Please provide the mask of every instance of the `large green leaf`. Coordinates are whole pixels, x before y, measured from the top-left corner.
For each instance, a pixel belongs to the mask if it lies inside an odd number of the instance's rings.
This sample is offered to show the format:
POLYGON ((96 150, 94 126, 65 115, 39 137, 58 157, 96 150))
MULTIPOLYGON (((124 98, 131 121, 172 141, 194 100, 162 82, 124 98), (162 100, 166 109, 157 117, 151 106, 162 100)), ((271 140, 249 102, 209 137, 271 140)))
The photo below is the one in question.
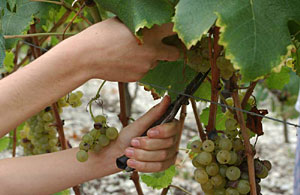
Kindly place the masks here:
POLYGON ((0 32, 0 70, 3 66, 3 62, 5 58, 5 41, 3 36, 0 32))
POLYGON ((171 21, 171 18, 174 12, 173 6, 169 1, 165 0, 150 0, 152 1, 146 0, 96 0, 102 7, 109 11, 110 11, 118 16, 122 22, 126 24, 126 25, 133 33, 137 33, 141 29, 145 27, 150 28, 155 24, 162 25, 160 24, 166 23, 171 21))
POLYGON ((280 72, 275 72, 271 73, 271 75, 265 80, 266 84, 269 89, 276 89, 280 90, 283 89, 284 86, 289 83, 290 79, 290 73, 291 69, 289 67, 283 66, 285 67, 282 67, 280 72))
POLYGON ((288 0, 284 1, 280 0, 241 0, 237 1, 227 0, 223 0, 217 14, 218 16, 217 25, 221 27, 221 35, 219 43, 225 47, 226 51, 226 57, 232 61, 236 68, 240 68, 244 81, 253 80, 272 71, 270 70, 282 62, 283 58, 288 52, 287 48, 291 43, 290 33, 287 25, 289 20, 300 21, 300 0, 288 0))
POLYGON ((173 93, 172 91, 174 91, 179 92, 179 93, 184 91, 185 87, 194 77, 197 73, 188 66, 184 64, 183 60, 178 60, 180 61, 172 62, 163 62, 161 61, 158 66, 154 69, 148 72, 145 77, 141 79, 141 83, 145 83, 146 88, 153 90, 160 96, 161 96, 167 91, 163 89, 162 88, 170 89, 169 94, 172 100, 176 99, 177 93, 173 93), (147 83, 156 85, 161 87, 158 87, 147 85, 147 83))
POLYGON ((174 25, 174 29, 178 34, 178 35, 188 48, 196 44, 201 38, 204 33, 206 33, 215 21, 217 17, 214 12, 217 8, 220 1, 218 0, 181 0, 176 7, 175 15, 173 19, 174 25))

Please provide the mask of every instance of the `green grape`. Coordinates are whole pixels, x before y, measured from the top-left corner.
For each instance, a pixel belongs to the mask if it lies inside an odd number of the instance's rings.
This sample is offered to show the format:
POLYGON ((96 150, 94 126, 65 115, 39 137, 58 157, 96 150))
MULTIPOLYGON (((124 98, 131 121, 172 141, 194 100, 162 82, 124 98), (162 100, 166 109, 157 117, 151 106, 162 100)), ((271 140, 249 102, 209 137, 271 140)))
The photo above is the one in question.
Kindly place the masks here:
POLYGON ((236 151, 239 151, 244 150, 244 146, 242 140, 238 138, 236 138, 233 140, 233 144, 231 145, 233 145, 233 149, 236 151))
POLYGON ((214 162, 210 163, 210 164, 206 166, 206 171, 209 176, 214 176, 218 174, 219 172, 219 167, 217 163, 214 162))
POLYGON ((83 93, 81 91, 77 91, 76 94, 79 99, 83 97, 83 93))
POLYGON ((192 152, 199 153, 201 152, 202 142, 200 140, 196 140, 191 143, 191 148, 192 152))
POLYGON ((225 165, 220 165, 219 170, 219 172, 222 177, 226 177, 226 171, 228 167, 225 165))
POLYGON ((111 140, 115 140, 118 136, 118 130, 117 129, 113 127, 110 127, 106 129, 106 134, 105 134, 107 138, 111 140))
POLYGON ((42 119, 47 122, 53 121, 54 117, 53 119, 53 116, 51 112, 46 112, 42 115, 42 119))
POLYGON ((78 99, 78 97, 76 93, 70 93, 69 98, 68 97, 69 102, 76 102, 78 99))
POLYGON ((239 193, 236 189, 232 188, 227 188, 226 191, 226 195, 239 195, 239 193))
POLYGON ((198 162, 196 157, 195 156, 192 160, 192 163, 194 167, 199 168, 197 167, 202 167, 202 165, 198 162))
POLYGON ((265 160, 261 162, 263 163, 263 164, 268 170, 269 172, 271 170, 272 166, 271 162, 267 160, 265 160))
POLYGON ((87 152, 83 150, 79 150, 76 155, 77 160, 80 162, 84 162, 88 160, 88 153, 87 152))
POLYGON ((237 191, 241 194, 248 194, 250 191, 250 185, 248 181, 246 180, 240 180, 237 186, 237 191))
POLYGON ((225 150, 220 150, 217 154, 217 161, 221 164, 225 164, 229 162, 231 158, 231 155, 229 151, 225 150))
POLYGON ((236 137, 239 133, 237 129, 233 129, 235 130, 226 130, 225 133, 228 138, 232 139, 236 137))
POLYGON ((86 143, 82 141, 79 145, 80 150, 83 150, 88 151, 90 148, 90 144, 86 143))
POLYGON ((63 97, 59 99, 58 102, 58 106, 59 108, 68 106, 68 103, 66 101, 66 97, 63 97))
POLYGON ((207 174, 203 168, 201 169, 202 168, 197 168, 194 172, 194 176, 196 181, 201 184, 203 184, 207 182, 208 180, 209 179, 207 174))
POLYGON ((226 195, 226 191, 223 187, 222 189, 215 189, 214 191, 214 195, 226 195))
POLYGON ((238 179, 240 177, 241 173, 239 168, 234 166, 230 166, 232 167, 228 167, 226 171, 226 176, 229 180, 233 181, 238 179))
POLYGON ((92 129, 89 134, 92 136, 94 140, 97 140, 101 134, 101 132, 100 131, 96 129, 92 129))
POLYGON ((201 185, 202 190, 205 192, 207 192, 213 189, 213 185, 211 181, 212 180, 208 180, 208 181, 202 184, 201 185))
POLYGON ((219 148, 221 148, 223 150, 229 150, 227 151, 231 150, 232 146, 232 141, 231 143, 230 139, 226 138, 221 138, 219 142, 219 148))
POLYGON ((225 122, 226 131, 227 130, 233 130, 237 128, 237 121, 236 120, 232 118, 228 118, 225 122))
POLYGON ((214 150, 215 146, 213 141, 211 140, 205 140, 202 145, 202 149, 207 152, 212 152, 214 150))
POLYGON ((94 145, 93 150, 93 151, 97 153, 100 152, 103 147, 102 146, 100 143, 98 143, 94 145))
POLYGON ((110 141, 105 135, 100 135, 99 140, 98 138, 99 144, 103 147, 104 147, 108 145, 110 141))
POLYGON ((82 141, 89 144, 92 144, 94 140, 92 136, 88 133, 89 134, 85 134, 82 138, 82 141))
POLYGON ((48 138, 44 136, 45 137, 41 137, 38 141, 40 144, 44 144, 48 143, 48 138))
POLYGON ((207 165, 211 163, 212 159, 212 155, 209 153, 204 151, 200 153, 195 157, 197 158, 197 162, 201 164, 202 165, 207 165))
POLYGON ((222 69, 224 70, 220 70, 220 75, 223 79, 228 80, 231 78, 234 72, 228 69, 222 69))
POLYGON ((97 123, 106 124, 106 119, 103 115, 99 115, 94 118, 94 122, 97 123))
POLYGON ((222 185, 224 179, 223 178, 221 175, 214 175, 216 176, 212 176, 211 179, 212 183, 214 186, 218 186, 222 185))
POLYGON ((230 153, 231 157, 229 162, 227 163, 231 165, 232 165, 236 163, 238 159, 238 156, 236 152, 232 151, 230 151, 230 153))
POLYGON ((263 165, 262 170, 260 172, 256 173, 256 175, 258 178, 262 178, 262 179, 267 177, 268 175, 268 171, 267 167, 263 165))
POLYGON ((58 142, 59 141, 55 138, 53 139, 49 139, 49 146, 56 146, 58 142))

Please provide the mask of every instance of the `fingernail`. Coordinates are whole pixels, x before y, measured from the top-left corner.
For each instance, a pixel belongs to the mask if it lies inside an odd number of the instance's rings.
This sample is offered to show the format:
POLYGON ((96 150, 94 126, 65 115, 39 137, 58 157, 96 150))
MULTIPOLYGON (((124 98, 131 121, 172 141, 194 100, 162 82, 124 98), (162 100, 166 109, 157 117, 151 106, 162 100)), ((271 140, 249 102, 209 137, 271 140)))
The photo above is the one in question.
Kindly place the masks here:
POLYGON ((136 139, 132 139, 131 141, 131 145, 137 147, 141 146, 140 145, 140 141, 136 139))
POLYGON ((134 150, 131 148, 127 148, 125 151, 125 155, 128 157, 132 157, 134 153, 134 150))
POLYGON ((133 160, 134 159, 130 159, 127 161, 127 165, 132 168, 135 168, 137 164, 137 161, 133 160))
POLYGON ((153 135, 153 137, 159 135, 159 131, 157 130, 150 130, 148 133, 148 135, 152 137, 153 135))

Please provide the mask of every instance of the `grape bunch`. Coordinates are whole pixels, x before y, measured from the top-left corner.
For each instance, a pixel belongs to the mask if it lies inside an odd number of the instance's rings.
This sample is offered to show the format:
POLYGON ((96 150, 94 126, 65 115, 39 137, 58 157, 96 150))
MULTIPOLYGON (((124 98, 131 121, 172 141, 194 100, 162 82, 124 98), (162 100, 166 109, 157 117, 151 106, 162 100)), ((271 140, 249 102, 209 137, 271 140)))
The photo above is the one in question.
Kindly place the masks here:
POLYGON ((54 125, 53 127, 54 117, 50 107, 47 107, 46 109, 40 112, 36 115, 27 120, 24 128, 21 132, 21 145, 23 146, 25 154, 28 155, 33 155, 47 153, 54 152, 58 151, 58 147, 57 145, 58 141, 56 128, 54 125))
POLYGON ((218 67, 220 71, 220 75, 223 79, 228 80, 231 78, 235 70, 232 63, 223 56, 219 56, 221 57, 217 58, 217 63, 216 61, 217 67, 218 67))
MULTIPOLYGON (((250 191, 250 186, 248 173, 248 169, 243 140, 237 137, 239 133, 237 129, 237 125, 236 121, 227 119, 226 124, 228 134, 215 135, 212 141, 208 139, 202 142, 198 139, 194 140, 188 145, 191 150, 190 156, 192 159, 192 163, 195 168, 194 175, 195 180, 200 183, 203 191, 208 195, 231 195, 248 194, 250 191)), ((271 168, 271 163, 268 161, 262 161, 258 159, 255 159, 255 168, 257 187, 258 194, 260 194, 260 188, 259 184, 260 180, 266 177, 271 168)))
POLYGON ((107 124, 106 119, 103 115, 99 115, 95 117, 94 122, 94 128, 89 132, 82 137, 82 141, 79 145, 79 150, 76 155, 77 160, 81 162, 84 162, 88 160, 88 151, 99 152, 104 147, 109 145, 111 141, 116 140, 118 136, 118 130, 114 127, 109 127, 107 124))
POLYGON ((199 43, 195 46, 193 46, 189 51, 188 49, 186 53, 187 59, 187 64, 192 68, 198 72, 205 72, 209 70, 210 66, 210 62, 208 44, 208 39, 207 37, 203 37, 199 43))
MULTIPOLYGON (((40 112, 36 115, 32 117, 25 122, 24 128, 21 132, 21 144, 24 149, 24 153, 27 155, 33 155, 46 153, 55 152, 59 150, 57 132, 53 113, 50 107, 47 107, 46 109, 40 112)), ((82 104, 81 99, 83 95, 82 91, 71 92, 70 94, 59 99, 57 103, 59 112, 62 113, 64 107, 70 106, 74 107, 78 107, 82 104)))

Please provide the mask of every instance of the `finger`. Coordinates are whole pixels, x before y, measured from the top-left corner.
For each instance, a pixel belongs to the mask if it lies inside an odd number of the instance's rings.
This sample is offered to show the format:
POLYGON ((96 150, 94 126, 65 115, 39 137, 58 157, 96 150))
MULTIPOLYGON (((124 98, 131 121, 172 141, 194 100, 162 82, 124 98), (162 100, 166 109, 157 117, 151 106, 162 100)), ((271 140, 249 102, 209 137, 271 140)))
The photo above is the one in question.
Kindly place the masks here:
POLYGON ((146 136, 144 137, 138 137, 131 140, 131 144, 133 147, 142 149, 147 150, 159 150, 169 148, 175 143, 175 136, 169 138, 163 139, 155 139, 151 138, 151 139, 146 136))
POLYGON ((179 123, 178 121, 174 121, 174 122, 162 124, 163 125, 159 125, 152 128, 147 132, 147 136, 150 138, 154 138, 161 139, 172 137, 176 135, 179 131, 179 123))
POLYGON ((151 162, 164 161, 169 159, 173 157, 176 153, 176 147, 168 148, 170 149, 161 150, 149 151, 140 149, 132 148, 134 147, 130 147, 125 150, 125 155, 130 158, 139 161, 147 162, 151 162))
POLYGON ((161 102, 157 105, 152 108, 145 114, 133 123, 130 126, 129 131, 126 131, 127 136, 132 138, 135 137, 142 135, 148 128, 164 114, 166 110, 170 103, 170 98, 169 96, 165 96, 161 102))
POLYGON ((174 157, 163 162, 146 162, 138 161, 133 159, 129 159, 127 162, 128 166, 133 168, 140 172, 157 172, 162 171, 166 169, 172 165, 174 164, 175 160, 175 155, 174 157))
POLYGON ((175 61, 179 59, 180 55, 180 50, 177 48, 173 46, 169 46, 162 43, 159 48, 157 55, 158 60, 175 61))

